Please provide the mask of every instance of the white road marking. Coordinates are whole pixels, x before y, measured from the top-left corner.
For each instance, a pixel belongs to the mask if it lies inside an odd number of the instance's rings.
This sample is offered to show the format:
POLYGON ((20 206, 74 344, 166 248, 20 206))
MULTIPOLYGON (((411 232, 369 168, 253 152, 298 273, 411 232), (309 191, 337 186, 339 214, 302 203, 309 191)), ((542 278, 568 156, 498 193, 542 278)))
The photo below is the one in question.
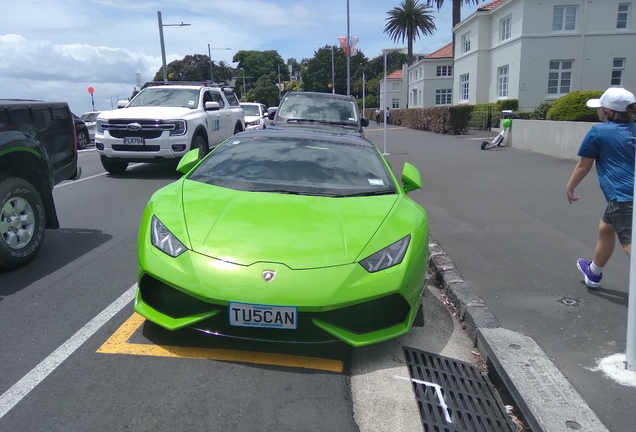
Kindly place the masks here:
MULTIPOLYGON (((79 180, 70 181, 60 184, 57 185, 53 188, 58 188, 77 183, 105 175, 109 173, 108 172, 104 172, 99 174, 83 178, 77 179, 79 180)), ((142 165, 142 163, 138 163, 129 166, 130 168, 142 165)))
POLYGON ((69 339, 35 367, 21 379, 4 393, 0 398, 0 419, 28 394, 89 338, 129 303, 134 299, 137 283, 131 287, 99 314, 78 331, 69 339))
POLYGON ((441 389, 442 387, 438 384, 410 378, 407 378, 395 375, 394 378, 400 379, 407 380, 430 387, 434 387, 440 405, 443 409, 445 417, 447 423, 453 423, 452 419, 450 415, 448 407, 445 402, 441 389))

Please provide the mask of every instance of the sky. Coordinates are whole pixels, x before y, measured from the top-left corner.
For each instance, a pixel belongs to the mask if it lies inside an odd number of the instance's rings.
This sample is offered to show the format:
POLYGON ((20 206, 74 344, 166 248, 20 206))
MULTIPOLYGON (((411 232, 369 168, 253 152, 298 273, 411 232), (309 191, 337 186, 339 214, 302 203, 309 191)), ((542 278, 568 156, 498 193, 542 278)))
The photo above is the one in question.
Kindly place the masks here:
MULTIPOLYGON (((117 99, 130 97, 136 84, 136 73, 140 76, 142 84, 152 79, 162 65, 161 49, 157 11, 161 11, 167 64, 190 54, 208 54, 208 43, 214 62, 225 61, 231 64, 234 54, 240 50, 276 50, 284 60, 310 58, 323 46, 338 43, 338 38, 347 35, 347 0, 188 0, 4 0, 8 2, 0 15, 0 98, 32 99, 67 102, 76 115, 93 110, 102 111, 116 108, 117 99), (191 26, 164 26, 184 22, 191 26), (92 101, 88 87, 94 88, 92 101)), ((388 11, 399 5, 402 0, 349 0, 349 18, 350 36, 360 37, 358 47, 369 59, 382 54, 381 49, 406 47, 406 42, 394 42, 383 32, 388 11)), ((414 42, 414 53, 430 53, 452 41, 452 0, 446 0, 440 11, 432 7, 437 32, 432 36, 421 37, 414 42)), ((462 7, 462 19, 468 17, 479 6, 471 4, 462 7)))

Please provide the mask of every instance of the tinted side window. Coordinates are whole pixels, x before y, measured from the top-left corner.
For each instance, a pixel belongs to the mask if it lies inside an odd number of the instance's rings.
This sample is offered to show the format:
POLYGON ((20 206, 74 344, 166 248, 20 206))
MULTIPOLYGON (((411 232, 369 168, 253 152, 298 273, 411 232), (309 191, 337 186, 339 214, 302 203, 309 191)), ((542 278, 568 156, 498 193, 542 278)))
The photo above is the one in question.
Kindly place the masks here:
POLYGON ((240 106, 240 104, 238 99, 233 91, 229 90, 224 90, 224 93, 228 101, 231 106, 240 106))
POLYGON ((216 91, 211 91, 209 92, 212 98, 212 101, 220 103, 219 104, 221 109, 225 107, 225 103, 221 94, 216 91))

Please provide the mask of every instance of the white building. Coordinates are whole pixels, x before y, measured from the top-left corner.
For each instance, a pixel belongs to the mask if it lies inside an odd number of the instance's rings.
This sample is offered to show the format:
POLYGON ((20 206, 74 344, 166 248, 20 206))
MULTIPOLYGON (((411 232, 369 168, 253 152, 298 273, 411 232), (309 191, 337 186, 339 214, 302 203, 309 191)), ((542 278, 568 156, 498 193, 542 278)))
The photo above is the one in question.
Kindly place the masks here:
POLYGON ((422 59, 412 64, 408 69, 408 107, 431 107, 445 105, 450 105, 454 102, 452 96, 453 90, 453 65, 452 42, 436 51, 423 57, 422 59))
POLYGON ((509 98, 519 100, 519 110, 530 110, 545 101, 553 101, 567 93, 577 90, 603 90, 611 86, 620 86, 636 92, 636 26, 634 22, 632 1, 622 0, 495 0, 481 7, 453 29, 455 40, 453 103, 484 103, 509 98))
POLYGON ((384 80, 380 80, 380 108, 384 110, 387 106, 391 109, 407 108, 406 86, 403 78, 406 67, 406 63, 401 70, 397 70, 387 75, 386 80, 387 84, 386 97, 387 104, 385 101, 384 80))

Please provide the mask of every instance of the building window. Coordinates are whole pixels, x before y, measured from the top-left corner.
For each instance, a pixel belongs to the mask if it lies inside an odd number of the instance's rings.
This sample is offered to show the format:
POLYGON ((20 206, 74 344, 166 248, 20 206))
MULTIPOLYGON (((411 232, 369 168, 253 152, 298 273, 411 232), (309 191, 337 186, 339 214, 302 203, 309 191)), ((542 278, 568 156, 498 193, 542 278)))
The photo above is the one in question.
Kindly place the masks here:
POLYGON ((460 76, 460 84, 462 101, 468 101, 469 97, 469 74, 465 74, 460 76))
POLYGON ((617 29, 626 29, 628 26, 628 21, 631 3, 620 3, 618 6, 617 29))
POLYGON ((448 77, 452 76, 452 66, 437 66, 437 76, 448 76, 448 77))
POLYGON ((392 108, 394 109, 398 109, 399 107, 399 98, 392 98, 392 108))
POLYGON ((418 104, 417 95, 417 91, 418 90, 414 89, 411 95, 412 103, 413 106, 416 106, 418 104))
POLYGON ((613 58, 613 65, 611 79, 611 86, 622 86, 622 80, 625 62, 625 58, 613 58))
POLYGON ((509 66, 507 65, 498 68, 498 73, 497 71, 498 79, 498 97, 502 98, 504 97, 508 97, 509 77, 509 66))
POLYGON ((452 104, 452 89, 440 89, 436 90, 436 97, 435 104, 438 105, 448 105, 452 104))
POLYGON ((400 87, 400 83, 398 82, 393 82, 392 85, 392 91, 399 91, 400 87))
POLYGON ((419 90, 419 96, 420 104, 423 105, 424 103, 422 95, 422 90, 419 90))
POLYGON ((461 39, 462 49, 462 53, 466 53, 470 51, 470 32, 465 33, 467 34, 462 35, 461 39))
POLYGON ((576 24, 576 20, 577 6, 555 6, 553 13, 553 31, 571 31, 575 30, 576 24))
POLYGON ((549 64, 548 94, 553 95, 560 95, 570 93, 571 77, 573 62, 572 60, 559 61, 557 60, 552 60, 549 64))
POLYGON ((418 78, 418 72, 419 71, 415 70, 415 80, 419 79, 418 78))
POLYGON ((501 36, 499 40, 504 41, 510 38, 511 36, 511 16, 508 16, 500 21, 500 34, 501 36))

